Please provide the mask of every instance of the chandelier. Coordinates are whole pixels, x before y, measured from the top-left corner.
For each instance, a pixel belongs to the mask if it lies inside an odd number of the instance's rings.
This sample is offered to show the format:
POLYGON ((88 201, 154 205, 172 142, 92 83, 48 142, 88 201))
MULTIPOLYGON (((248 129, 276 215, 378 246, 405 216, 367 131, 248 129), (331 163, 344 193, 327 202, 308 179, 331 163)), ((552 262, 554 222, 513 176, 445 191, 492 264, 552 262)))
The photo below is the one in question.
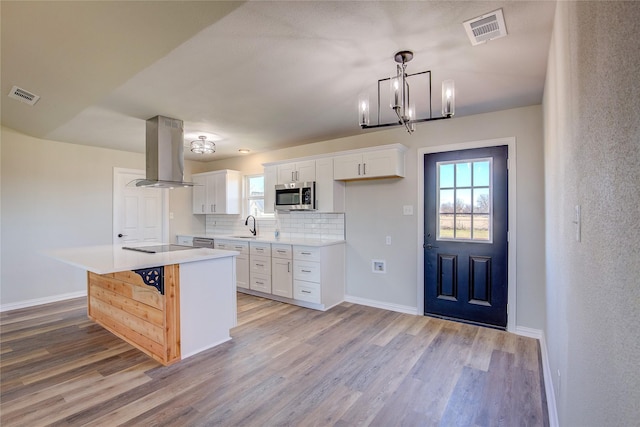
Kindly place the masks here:
POLYGON ((378 115, 376 124, 369 124, 370 108, 368 95, 364 94, 360 95, 358 100, 359 122, 362 129, 374 128, 403 125, 410 134, 415 130, 415 123, 450 118, 455 114, 455 90, 453 80, 445 80, 442 84, 442 117, 432 117, 431 86, 431 71, 426 71, 410 74, 406 74, 406 66, 413 58, 413 51, 400 51, 393 56, 396 63, 396 76, 378 80, 378 115), (416 108, 410 97, 409 77, 428 74, 429 98, 429 110, 428 117, 416 118, 416 108), (397 117, 397 122, 380 123, 380 84, 384 81, 390 81, 390 106, 397 117))
POLYGON ((198 139, 190 142, 191 151, 198 154, 211 154, 215 152, 215 145, 212 141, 208 141, 205 136, 198 136, 198 139))

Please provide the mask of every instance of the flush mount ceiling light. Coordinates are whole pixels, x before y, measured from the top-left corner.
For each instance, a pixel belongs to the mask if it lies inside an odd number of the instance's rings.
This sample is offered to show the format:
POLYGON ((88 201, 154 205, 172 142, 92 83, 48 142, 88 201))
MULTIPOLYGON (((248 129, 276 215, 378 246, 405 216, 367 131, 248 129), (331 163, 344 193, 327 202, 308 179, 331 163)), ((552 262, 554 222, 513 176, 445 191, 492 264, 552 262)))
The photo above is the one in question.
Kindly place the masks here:
POLYGON ((250 153, 250 150, 245 148, 242 148, 237 151, 242 154, 246 154, 250 153))
POLYGON ((377 123, 372 125, 369 121, 370 111, 369 97, 365 94, 360 95, 358 100, 359 122, 362 129, 403 125, 410 134, 416 129, 414 123, 451 118, 455 111, 455 90, 453 80, 445 80, 442 84, 442 117, 432 117, 431 86, 431 71, 426 71, 410 74, 406 74, 406 66, 413 58, 413 51, 400 51, 393 56, 396 63, 396 76, 378 80, 378 114, 377 123), (417 78, 428 78, 428 117, 416 118, 416 108, 410 97, 409 78, 413 77, 417 78), (397 122, 385 123, 380 123, 380 86, 383 81, 390 81, 390 106, 397 117, 397 122))
POLYGON ((199 154, 211 154, 215 152, 215 144, 211 141, 207 140, 207 136, 199 136, 197 140, 191 141, 190 146, 192 152, 199 154))

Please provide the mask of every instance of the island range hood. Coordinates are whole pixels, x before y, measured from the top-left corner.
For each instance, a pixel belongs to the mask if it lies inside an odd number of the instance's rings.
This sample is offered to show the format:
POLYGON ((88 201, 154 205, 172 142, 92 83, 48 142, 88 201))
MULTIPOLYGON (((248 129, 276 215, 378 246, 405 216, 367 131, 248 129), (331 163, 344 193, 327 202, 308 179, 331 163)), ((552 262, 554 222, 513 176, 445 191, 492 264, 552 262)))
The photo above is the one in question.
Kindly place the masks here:
POLYGON ((146 121, 146 178, 132 181, 128 186, 160 188, 193 187, 196 183, 184 181, 184 136, 183 121, 158 115, 146 121))

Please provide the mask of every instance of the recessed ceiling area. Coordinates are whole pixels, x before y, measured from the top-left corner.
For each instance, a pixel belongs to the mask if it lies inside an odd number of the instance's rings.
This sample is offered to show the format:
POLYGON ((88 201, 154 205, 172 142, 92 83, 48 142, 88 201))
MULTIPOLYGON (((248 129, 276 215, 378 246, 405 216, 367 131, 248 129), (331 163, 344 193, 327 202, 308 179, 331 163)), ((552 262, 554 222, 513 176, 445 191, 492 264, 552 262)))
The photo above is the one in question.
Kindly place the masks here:
POLYGON ((408 71, 432 70, 434 113, 440 112, 439 86, 443 80, 454 79, 456 88, 456 117, 541 103, 555 2, 437 2, 344 2, 322 1, 288 2, 152 2, 39 2, 5 1, 0 2, 2 57, 2 125, 38 138, 137 152, 145 150, 145 120, 159 114, 184 121, 186 143, 200 135, 217 135, 215 154, 198 156, 185 147, 185 158, 206 161, 242 155, 238 149, 249 149, 253 153, 375 131, 359 128, 356 103, 360 92, 375 90, 377 80, 395 74, 394 53, 403 49, 415 52, 408 71), (503 10, 508 36, 472 47, 462 22, 499 9, 503 10), (33 107, 7 97, 14 85, 41 97, 33 107))

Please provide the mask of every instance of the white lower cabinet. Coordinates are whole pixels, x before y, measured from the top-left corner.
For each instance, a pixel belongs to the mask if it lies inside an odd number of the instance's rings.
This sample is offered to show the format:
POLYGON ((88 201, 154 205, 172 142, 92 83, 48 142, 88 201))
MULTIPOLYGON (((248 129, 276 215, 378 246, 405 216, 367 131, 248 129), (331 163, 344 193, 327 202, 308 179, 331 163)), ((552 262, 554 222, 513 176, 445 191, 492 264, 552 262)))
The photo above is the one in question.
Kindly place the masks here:
POLYGON ((344 244, 315 247, 293 245, 293 299, 319 305, 319 308, 325 310, 338 304, 344 300, 345 274, 345 253, 344 244))
POLYGON ((250 285, 249 252, 249 242, 241 242, 229 240, 224 240, 214 239, 214 247, 217 249, 237 251, 241 253, 236 257, 236 284, 237 288, 249 289, 250 285))
POLYGON ((238 289, 243 292, 319 310, 326 310, 344 301, 345 285, 345 243, 322 246, 310 246, 260 242, 241 242, 221 241, 227 244, 224 248, 219 246, 216 239, 216 248, 238 250, 234 243, 248 245, 248 265, 243 268, 248 276, 241 276, 240 269, 240 256, 237 263, 238 269, 237 275, 238 289), (248 284, 240 286, 241 281, 246 284, 241 277, 248 277, 248 284))
POLYGON ((270 294, 272 292, 271 279, 271 243, 255 242, 250 242, 249 247, 250 286, 248 287, 252 290, 270 294))
POLYGON ((292 249, 291 245, 279 244, 272 244, 271 254, 272 260, 272 294, 288 298, 293 298, 293 282, 292 249))

